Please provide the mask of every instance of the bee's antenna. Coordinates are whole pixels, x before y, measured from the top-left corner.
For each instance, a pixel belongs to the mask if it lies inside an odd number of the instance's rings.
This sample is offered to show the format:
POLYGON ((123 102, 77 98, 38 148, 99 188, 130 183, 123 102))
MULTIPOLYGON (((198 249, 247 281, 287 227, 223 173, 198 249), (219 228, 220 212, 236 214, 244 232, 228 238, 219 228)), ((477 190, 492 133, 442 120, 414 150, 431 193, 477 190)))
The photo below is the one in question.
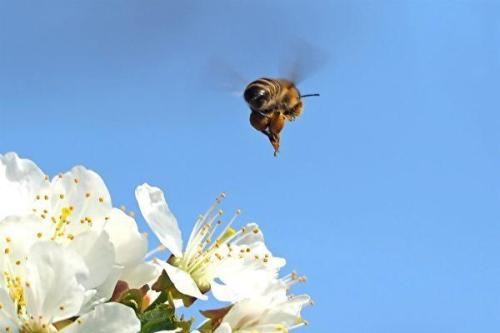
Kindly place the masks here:
POLYGON ((302 98, 314 96, 320 96, 320 94, 318 93, 314 93, 316 94, 311 94, 301 95, 300 97, 302 98))

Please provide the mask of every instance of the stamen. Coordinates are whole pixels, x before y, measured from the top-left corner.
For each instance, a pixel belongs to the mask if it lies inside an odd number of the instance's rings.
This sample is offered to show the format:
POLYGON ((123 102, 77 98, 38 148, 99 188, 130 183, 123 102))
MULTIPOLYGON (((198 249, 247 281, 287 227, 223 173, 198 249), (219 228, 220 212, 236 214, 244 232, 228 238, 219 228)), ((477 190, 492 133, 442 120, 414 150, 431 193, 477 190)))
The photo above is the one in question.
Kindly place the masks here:
POLYGON ((145 255, 144 259, 146 259, 154 255, 155 254, 163 251, 167 249, 166 248, 164 245, 159 245, 158 247, 152 250, 145 255))
POLYGON ((198 233, 201 228, 205 223, 207 219, 222 201, 226 196, 226 195, 223 191, 215 200, 206 212, 198 218, 192 231, 188 240, 188 245, 192 243, 195 237, 198 233))

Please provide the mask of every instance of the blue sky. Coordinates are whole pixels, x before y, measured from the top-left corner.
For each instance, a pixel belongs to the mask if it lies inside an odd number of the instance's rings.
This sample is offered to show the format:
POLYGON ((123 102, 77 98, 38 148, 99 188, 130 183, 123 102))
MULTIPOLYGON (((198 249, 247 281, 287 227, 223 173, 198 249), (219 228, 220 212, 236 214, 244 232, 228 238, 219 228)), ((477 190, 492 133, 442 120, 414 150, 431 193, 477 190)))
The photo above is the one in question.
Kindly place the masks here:
POLYGON ((500 328, 500 99, 500 2, 487 0, 269 1, 28 1, 0 1, 0 152, 15 151, 36 161, 47 173, 56 173, 81 163, 99 172, 107 182, 116 203, 137 211, 133 196, 134 186, 145 181, 162 186, 186 236, 197 214, 205 210, 219 192, 227 191, 226 211, 243 208, 241 223, 251 220, 260 223, 273 252, 288 258, 288 268, 306 274, 310 281, 298 291, 308 291, 317 303, 303 313, 311 324, 304 332, 380 333, 497 332, 500 328), (206 75, 209 58, 222 59, 249 81, 262 75, 278 75, 280 66, 296 56, 292 43, 297 40, 306 41, 328 55, 328 62, 300 85, 303 92, 320 92, 322 97, 308 99, 303 117, 284 128, 280 158, 274 158, 268 141, 248 125, 248 111, 242 99, 215 89, 225 73, 206 75))

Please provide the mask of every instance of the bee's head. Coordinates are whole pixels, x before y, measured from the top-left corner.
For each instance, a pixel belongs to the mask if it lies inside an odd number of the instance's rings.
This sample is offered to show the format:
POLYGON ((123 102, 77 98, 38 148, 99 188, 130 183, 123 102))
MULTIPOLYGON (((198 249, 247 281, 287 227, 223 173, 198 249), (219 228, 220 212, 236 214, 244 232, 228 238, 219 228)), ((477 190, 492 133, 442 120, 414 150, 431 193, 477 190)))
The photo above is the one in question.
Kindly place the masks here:
POLYGON ((269 98, 269 92, 258 85, 254 85, 250 84, 246 89, 244 93, 244 97, 245 101, 249 104, 250 107, 257 110, 262 108, 265 105, 269 98))

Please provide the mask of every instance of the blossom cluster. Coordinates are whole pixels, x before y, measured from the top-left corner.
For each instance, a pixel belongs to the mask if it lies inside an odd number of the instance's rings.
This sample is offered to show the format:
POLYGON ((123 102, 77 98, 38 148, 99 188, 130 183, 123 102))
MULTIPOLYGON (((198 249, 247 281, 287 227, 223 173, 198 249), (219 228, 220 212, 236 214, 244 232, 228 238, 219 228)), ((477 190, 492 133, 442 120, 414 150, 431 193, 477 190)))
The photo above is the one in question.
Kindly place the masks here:
POLYGON ((221 194, 206 213, 199 216, 185 245, 176 219, 159 188, 146 184, 137 187, 135 194, 142 216, 160 242, 160 247, 148 252, 148 236, 140 232, 133 216, 113 206, 109 192, 100 176, 91 170, 79 166, 50 178, 32 161, 20 158, 14 153, 0 154, 0 332, 41 333, 62 332, 66 333, 89 332, 103 333, 196 332, 200 333, 257 332, 286 332, 306 324, 301 315, 302 308, 312 302, 308 295, 291 295, 291 286, 305 280, 294 272, 280 277, 280 269, 286 264, 284 259, 273 255, 266 245, 262 232, 257 224, 249 223, 239 228, 235 227, 238 211, 229 221, 223 222, 223 212, 218 208, 225 195, 221 194), (191 307, 197 300, 206 301, 210 297, 222 304, 219 308, 200 311, 206 319, 197 325, 182 316, 183 307, 191 307), (171 253, 164 260, 157 257, 167 250, 171 253))

